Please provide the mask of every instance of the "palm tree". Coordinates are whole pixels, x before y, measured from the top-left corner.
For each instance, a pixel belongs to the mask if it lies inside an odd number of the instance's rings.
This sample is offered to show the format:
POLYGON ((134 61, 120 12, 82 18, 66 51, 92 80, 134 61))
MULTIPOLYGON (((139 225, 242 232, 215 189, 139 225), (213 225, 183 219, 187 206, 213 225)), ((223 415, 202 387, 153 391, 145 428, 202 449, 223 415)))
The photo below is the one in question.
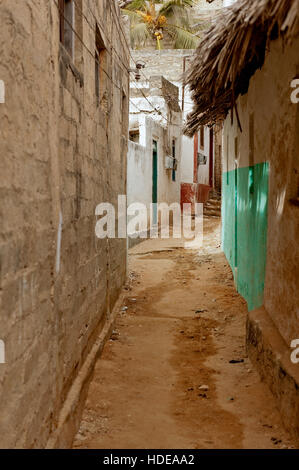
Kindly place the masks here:
POLYGON ((192 7, 198 0, 132 0, 129 2, 125 2, 127 7, 122 9, 123 13, 127 15, 131 18, 131 42, 133 48, 143 47, 149 38, 155 39, 157 49, 161 49, 163 39, 168 36, 173 42, 174 49, 193 49, 197 47, 199 41, 199 37, 196 33, 196 29, 192 25, 190 12, 192 7))

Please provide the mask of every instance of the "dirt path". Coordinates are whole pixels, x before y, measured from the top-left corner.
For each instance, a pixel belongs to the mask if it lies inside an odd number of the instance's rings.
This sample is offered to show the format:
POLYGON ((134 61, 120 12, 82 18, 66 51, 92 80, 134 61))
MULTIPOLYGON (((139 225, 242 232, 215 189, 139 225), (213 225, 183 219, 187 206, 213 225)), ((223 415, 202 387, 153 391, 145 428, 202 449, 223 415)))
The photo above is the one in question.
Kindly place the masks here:
POLYGON ((235 290, 230 269, 219 247, 219 219, 205 219, 204 247, 199 250, 185 250, 181 240, 148 240, 131 250, 129 265, 130 277, 124 311, 119 315, 114 333, 96 366, 80 428, 75 440, 74 448, 191 448, 282 448, 291 447, 292 443, 283 428, 271 394, 253 369, 246 355, 244 344, 245 340, 246 305, 235 290), (245 361, 232 364, 231 360, 245 361))

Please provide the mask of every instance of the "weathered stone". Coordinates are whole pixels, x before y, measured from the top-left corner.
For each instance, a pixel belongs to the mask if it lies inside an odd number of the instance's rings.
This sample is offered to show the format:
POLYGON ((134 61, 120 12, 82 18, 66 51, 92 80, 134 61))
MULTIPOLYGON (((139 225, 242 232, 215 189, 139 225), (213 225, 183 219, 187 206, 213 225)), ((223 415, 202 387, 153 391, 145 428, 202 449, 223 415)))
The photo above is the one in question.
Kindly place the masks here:
POLYGON ((56 3, 33 0, 29 2, 2 0, 0 7, 1 24, 0 37, 0 78, 6 84, 6 102, 0 105, 0 192, 2 204, 0 227, 1 288, 0 337, 5 342, 7 364, 1 365, 0 398, 1 447, 44 447, 48 445, 69 446, 76 431, 81 403, 79 397, 92 369, 92 362, 108 334, 112 321, 112 311, 126 277, 126 240, 97 240, 95 236, 95 208, 99 203, 117 200, 118 194, 126 194, 126 167, 129 84, 129 51, 120 28, 120 12, 114 1, 86 2, 76 0, 75 28, 85 45, 74 35, 74 58, 70 56, 59 40, 59 14, 56 3), (105 72, 100 73, 103 100, 97 104, 95 89, 95 61, 89 51, 95 52, 95 19, 106 43, 105 72), (68 406, 72 413, 62 413, 68 406), (73 403, 68 405, 71 395, 73 403))
POLYGON ((299 376, 298 365, 291 363, 291 350, 285 342, 266 310, 264 308, 260 308, 249 313, 247 321, 247 349, 249 357, 260 373, 262 380, 267 383, 276 400, 285 426, 295 439, 299 439, 299 376))

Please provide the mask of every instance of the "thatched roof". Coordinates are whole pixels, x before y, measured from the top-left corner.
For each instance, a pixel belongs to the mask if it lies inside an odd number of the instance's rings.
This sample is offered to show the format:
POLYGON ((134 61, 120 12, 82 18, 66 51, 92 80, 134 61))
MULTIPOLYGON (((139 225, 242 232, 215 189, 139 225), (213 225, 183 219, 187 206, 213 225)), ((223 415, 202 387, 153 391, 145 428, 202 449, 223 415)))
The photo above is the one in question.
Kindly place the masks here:
POLYGON ((217 17, 213 26, 208 30, 196 51, 195 58, 185 77, 185 82, 190 87, 195 105, 193 111, 189 114, 184 131, 187 136, 193 136, 201 125, 211 125, 220 120, 225 118, 229 110, 235 107, 235 102, 239 95, 247 92, 251 76, 263 65, 268 44, 272 40, 282 35, 288 40, 299 33, 299 0, 240 0, 230 7, 224 9, 217 17))

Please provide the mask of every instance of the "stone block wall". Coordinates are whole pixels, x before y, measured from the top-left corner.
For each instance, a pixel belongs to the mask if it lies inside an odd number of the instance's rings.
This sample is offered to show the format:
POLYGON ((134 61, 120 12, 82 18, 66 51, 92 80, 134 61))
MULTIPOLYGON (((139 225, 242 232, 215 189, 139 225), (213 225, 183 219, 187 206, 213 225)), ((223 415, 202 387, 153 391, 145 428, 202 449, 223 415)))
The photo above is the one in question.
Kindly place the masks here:
POLYGON ((58 2, 38 0, 3 0, 0 6, 1 25, 0 36, 0 78, 5 82, 6 102, 0 105, 0 191, 1 195, 0 230, 0 337, 5 343, 6 363, 0 366, 0 447, 36 448, 45 446, 59 424, 61 410, 68 398, 71 387, 79 373, 98 335, 109 318, 126 276, 126 240, 100 240, 95 237, 95 207, 102 202, 117 203, 117 195, 126 193, 126 161, 128 134, 129 68, 129 52, 121 30, 120 15, 116 2, 110 0, 75 2, 74 58, 70 56, 60 42, 58 2), (100 72, 100 103, 95 96, 95 40, 96 22, 105 46, 105 69, 100 72))

